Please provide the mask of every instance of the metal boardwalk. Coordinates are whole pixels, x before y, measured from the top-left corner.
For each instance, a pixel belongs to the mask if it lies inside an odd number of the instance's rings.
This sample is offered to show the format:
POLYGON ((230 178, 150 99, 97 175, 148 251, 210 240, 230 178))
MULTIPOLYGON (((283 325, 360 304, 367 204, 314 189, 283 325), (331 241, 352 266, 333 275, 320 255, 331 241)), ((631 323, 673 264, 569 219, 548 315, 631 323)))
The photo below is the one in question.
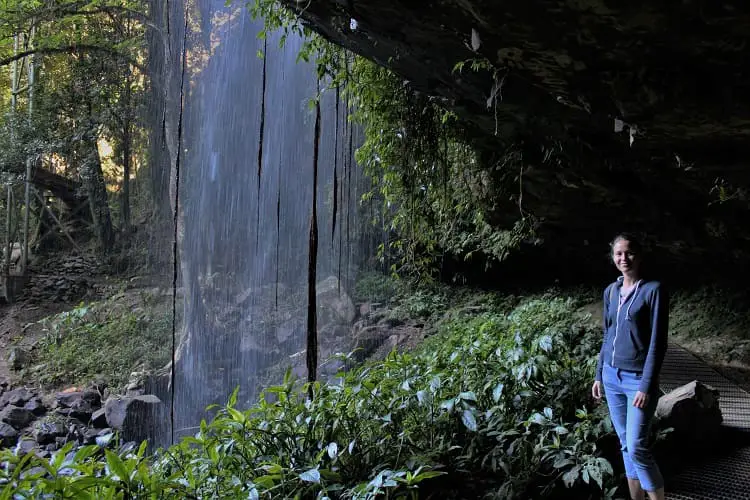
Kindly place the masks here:
POLYGON ((688 351, 676 345, 670 345, 662 368, 660 381, 661 389, 666 392, 695 380, 711 386, 719 391, 719 403, 724 419, 724 436, 728 436, 728 446, 710 453, 696 453, 691 462, 674 475, 666 475, 667 500, 750 500, 750 394, 720 374, 688 351))

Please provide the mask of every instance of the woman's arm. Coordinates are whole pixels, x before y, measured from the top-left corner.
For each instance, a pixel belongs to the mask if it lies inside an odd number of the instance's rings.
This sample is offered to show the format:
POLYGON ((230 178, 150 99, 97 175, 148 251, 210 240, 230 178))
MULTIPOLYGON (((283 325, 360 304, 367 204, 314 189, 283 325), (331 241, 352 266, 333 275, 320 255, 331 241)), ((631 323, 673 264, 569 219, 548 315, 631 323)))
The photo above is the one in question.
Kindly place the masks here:
POLYGON ((609 291, 612 285, 606 287, 603 296, 603 340, 598 359, 596 370, 595 381, 602 381, 603 359, 603 353, 607 338, 607 333, 608 327, 607 323, 609 315, 608 312, 610 295, 609 291))
POLYGON ((668 343, 669 311, 669 297, 668 293, 660 283, 657 283, 652 292, 649 303, 651 315, 650 321, 651 331, 651 335, 649 347, 643 370, 642 377, 639 387, 639 391, 648 394, 653 390, 652 383, 655 378, 658 378, 666 352, 668 343))

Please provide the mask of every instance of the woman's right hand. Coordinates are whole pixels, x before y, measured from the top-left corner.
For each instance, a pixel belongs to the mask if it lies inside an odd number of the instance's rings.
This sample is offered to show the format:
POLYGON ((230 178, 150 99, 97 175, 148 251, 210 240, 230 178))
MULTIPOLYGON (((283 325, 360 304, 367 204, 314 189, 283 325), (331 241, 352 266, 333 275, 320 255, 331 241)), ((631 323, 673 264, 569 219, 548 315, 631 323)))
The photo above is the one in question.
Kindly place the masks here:
POLYGON ((592 396, 597 400, 601 400, 603 391, 602 390, 602 382, 597 380, 593 383, 592 388, 592 396))

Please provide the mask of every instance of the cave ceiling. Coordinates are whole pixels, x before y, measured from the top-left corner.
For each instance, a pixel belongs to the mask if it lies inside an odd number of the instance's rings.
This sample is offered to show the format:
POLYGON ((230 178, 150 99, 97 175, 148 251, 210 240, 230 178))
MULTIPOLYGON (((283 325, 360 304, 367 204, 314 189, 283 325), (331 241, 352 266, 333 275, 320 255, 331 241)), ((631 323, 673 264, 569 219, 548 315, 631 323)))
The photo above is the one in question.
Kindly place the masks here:
MULTIPOLYGON (((708 220, 717 209, 710 204, 718 181, 739 189, 750 187, 750 168, 746 166, 750 142, 750 1, 671 1, 567 0, 482 1, 472 0, 412 1, 400 0, 309 0, 302 2, 282 0, 299 13, 305 23, 330 40, 392 69, 416 88, 442 98, 465 121, 490 141, 521 137, 553 138, 585 145, 592 159, 610 165, 606 168, 587 167, 585 174, 572 168, 563 175, 547 172, 535 179, 530 172, 526 188, 546 220, 564 220, 569 229, 585 231, 591 225, 565 215, 573 207, 591 211, 602 206, 601 224, 619 208, 638 201, 638 191, 651 198, 637 209, 639 220, 657 221, 665 232, 682 218, 697 222, 687 233, 718 231, 708 220), (456 63, 480 57, 489 60, 497 72, 455 71, 456 63), (631 177, 618 175, 618 168, 627 170, 631 177)), ((739 217, 735 206, 729 217, 739 217)))

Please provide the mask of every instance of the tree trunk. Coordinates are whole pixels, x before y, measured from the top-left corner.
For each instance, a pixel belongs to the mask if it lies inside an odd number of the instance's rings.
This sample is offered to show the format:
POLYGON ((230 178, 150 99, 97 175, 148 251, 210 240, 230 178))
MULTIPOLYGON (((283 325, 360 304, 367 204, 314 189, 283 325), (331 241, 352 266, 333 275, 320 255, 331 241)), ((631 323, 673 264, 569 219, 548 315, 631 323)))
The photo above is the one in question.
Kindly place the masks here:
POLYGON ((130 105, 131 90, 130 75, 129 73, 125 83, 125 90, 123 100, 124 115, 123 126, 123 174, 122 189, 120 201, 121 205, 121 228, 123 232, 127 232, 130 226, 130 187, 131 165, 132 133, 132 125, 130 105))
POLYGON ((101 161, 95 137, 86 137, 83 143, 83 161, 81 167, 81 176, 87 192, 93 220, 102 251, 106 254, 112 249, 114 242, 114 234, 108 202, 108 195, 102 169, 101 161))
MULTIPOLYGON (((147 74, 150 80, 148 99, 149 156, 148 169, 150 181, 151 194, 157 219, 164 221, 171 221, 170 212, 170 198, 169 185, 172 151, 167 143, 166 121, 171 118, 167 113, 167 102, 166 93, 175 77, 173 68, 170 64, 168 40, 165 34, 170 32, 166 22, 171 16, 167 12, 168 4, 162 0, 149 0, 149 15, 153 25, 162 29, 147 27, 146 36, 148 52, 147 74)), ((181 2, 175 2, 180 8, 181 2)))
MULTIPOLYGON (((127 68, 121 107, 123 111, 123 134, 122 138, 123 146, 123 181, 120 201, 121 205, 121 230, 126 233, 129 229, 131 220, 130 213, 130 185, 132 138, 132 122, 133 110, 131 109, 132 103, 132 68, 129 62, 126 62, 127 68)), ((129 38, 131 34, 131 20, 127 20, 127 34, 129 38)))

